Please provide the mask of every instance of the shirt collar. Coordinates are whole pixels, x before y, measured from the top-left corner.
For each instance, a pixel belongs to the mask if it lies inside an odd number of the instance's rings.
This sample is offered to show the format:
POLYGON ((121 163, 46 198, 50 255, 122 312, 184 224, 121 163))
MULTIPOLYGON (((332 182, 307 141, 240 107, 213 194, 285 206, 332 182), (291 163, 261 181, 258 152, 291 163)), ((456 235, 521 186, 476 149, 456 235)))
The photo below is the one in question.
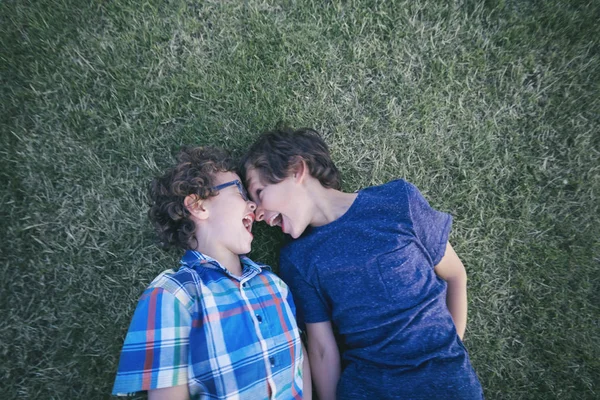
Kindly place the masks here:
MULTIPOLYGON (((180 265, 189 267, 190 268, 206 268, 220 270, 231 276, 228 270, 224 267, 215 259, 196 250, 187 250, 181 259, 180 265)), ((239 257, 242 264, 242 276, 259 274, 263 270, 272 270, 269 266, 261 263, 257 263, 253 261, 248 257, 244 255, 240 255, 239 257)))

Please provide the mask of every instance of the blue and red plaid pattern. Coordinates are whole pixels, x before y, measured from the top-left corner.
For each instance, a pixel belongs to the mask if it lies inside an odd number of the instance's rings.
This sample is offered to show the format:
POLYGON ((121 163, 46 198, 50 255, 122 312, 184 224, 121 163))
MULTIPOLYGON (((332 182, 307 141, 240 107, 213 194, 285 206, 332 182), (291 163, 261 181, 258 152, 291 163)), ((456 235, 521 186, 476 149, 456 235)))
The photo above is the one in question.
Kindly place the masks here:
POLYGON ((186 251, 178 271, 168 270, 159 275, 145 291, 139 301, 123 346, 113 394, 124 395, 141 391, 188 384, 191 399, 302 399, 302 348, 295 317, 295 308, 288 287, 265 266, 255 263, 242 255, 243 273, 241 277, 233 276, 215 260, 196 251, 186 251))

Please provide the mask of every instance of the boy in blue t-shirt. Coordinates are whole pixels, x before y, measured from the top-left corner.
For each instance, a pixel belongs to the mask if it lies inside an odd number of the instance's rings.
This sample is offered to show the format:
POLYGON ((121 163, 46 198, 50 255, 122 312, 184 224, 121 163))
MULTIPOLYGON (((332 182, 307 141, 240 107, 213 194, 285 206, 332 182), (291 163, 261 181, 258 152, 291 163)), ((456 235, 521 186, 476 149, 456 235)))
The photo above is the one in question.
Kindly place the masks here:
POLYGON ((113 391, 115 395, 147 391, 149 399, 298 399, 311 397, 310 373, 307 367, 303 373, 303 350, 295 318, 295 309, 287 286, 264 265, 258 264, 244 256, 251 248, 255 203, 249 200, 229 157, 219 149, 198 147, 181 150, 178 163, 153 181, 150 192, 151 206, 149 214, 163 243, 186 250, 178 270, 164 271, 151 283, 140 298, 124 343, 113 391))
POLYGON ((342 193, 339 173, 331 159, 327 146, 313 129, 279 130, 263 134, 252 146, 243 161, 242 170, 251 197, 257 204, 256 219, 278 227, 294 239, 281 250, 280 269, 282 277, 290 287, 297 302, 299 322, 305 322, 313 381, 320 399, 482 399, 482 389, 462 342, 466 326, 467 296, 465 268, 448 241, 452 220, 450 215, 432 209, 415 186, 401 179, 351 193, 342 193), (334 335, 334 326, 343 340, 343 371, 334 335))

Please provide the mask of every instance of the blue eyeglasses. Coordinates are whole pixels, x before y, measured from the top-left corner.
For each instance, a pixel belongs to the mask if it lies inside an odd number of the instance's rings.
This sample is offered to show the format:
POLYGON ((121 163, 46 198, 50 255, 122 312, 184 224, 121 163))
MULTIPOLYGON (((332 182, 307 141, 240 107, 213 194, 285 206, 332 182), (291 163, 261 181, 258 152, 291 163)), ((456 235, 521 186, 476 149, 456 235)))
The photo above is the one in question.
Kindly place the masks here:
POLYGON ((248 195, 244 187, 240 181, 241 180, 235 180, 228 182, 227 182, 210 188, 214 190, 218 191, 227 187, 235 185, 237 188, 242 197, 245 201, 248 201, 249 199, 248 195))

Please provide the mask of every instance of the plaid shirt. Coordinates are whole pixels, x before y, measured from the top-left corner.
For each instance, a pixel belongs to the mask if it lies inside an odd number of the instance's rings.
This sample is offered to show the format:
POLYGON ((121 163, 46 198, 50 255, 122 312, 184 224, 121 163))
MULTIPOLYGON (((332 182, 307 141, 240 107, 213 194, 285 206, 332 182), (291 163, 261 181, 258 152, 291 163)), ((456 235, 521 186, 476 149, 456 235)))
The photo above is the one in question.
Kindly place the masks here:
POLYGON ((302 351, 299 333, 295 320, 295 308, 288 287, 273 273, 244 256, 240 257, 243 267, 242 277, 233 276, 215 260, 196 251, 186 251, 178 271, 168 270, 159 275, 145 291, 139 301, 123 346, 113 394, 124 395, 140 391, 188 384, 191 399, 302 399, 302 351))

